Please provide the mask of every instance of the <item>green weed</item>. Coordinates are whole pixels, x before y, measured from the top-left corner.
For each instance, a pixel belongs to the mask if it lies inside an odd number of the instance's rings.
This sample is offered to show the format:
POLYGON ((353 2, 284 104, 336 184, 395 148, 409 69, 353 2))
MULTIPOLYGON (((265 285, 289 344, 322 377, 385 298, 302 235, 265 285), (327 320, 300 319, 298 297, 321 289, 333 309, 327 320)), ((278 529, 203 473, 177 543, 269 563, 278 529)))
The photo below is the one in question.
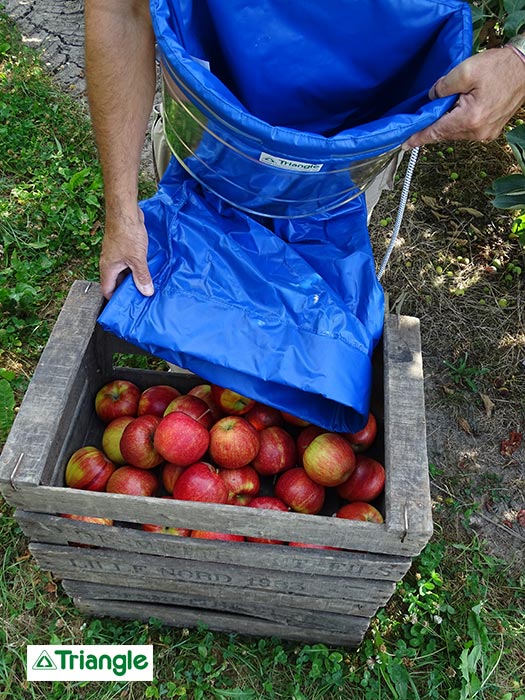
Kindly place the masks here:
POLYGON ((471 392, 476 393, 479 391, 478 386, 475 380, 490 371, 486 368, 481 368, 468 365, 468 355, 466 354, 454 363, 448 361, 444 361, 444 364, 447 368, 454 383, 470 390, 471 392))

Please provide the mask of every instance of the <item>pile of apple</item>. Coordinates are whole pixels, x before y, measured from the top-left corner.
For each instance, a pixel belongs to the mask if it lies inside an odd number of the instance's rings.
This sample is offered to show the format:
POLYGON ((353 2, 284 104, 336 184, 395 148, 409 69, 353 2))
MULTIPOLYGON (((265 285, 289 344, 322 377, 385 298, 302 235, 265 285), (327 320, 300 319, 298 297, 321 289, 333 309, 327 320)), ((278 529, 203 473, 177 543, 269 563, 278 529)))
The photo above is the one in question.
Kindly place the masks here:
MULTIPOLYGON (((101 444, 82 447, 72 454, 65 469, 65 484, 71 488, 141 496, 150 496, 315 514, 321 513, 330 492, 338 497, 335 517, 383 522, 382 514, 372 503, 382 494, 386 472, 379 462, 366 454, 376 438, 377 426, 374 415, 370 413, 365 427, 357 433, 334 433, 215 384, 199 384, 184 394, 170 385, 153 385, 142 391, 130 380, 113 380, 102 387, 95 396, 95 412, 104 425, 101 444)), ((142 529, 185 536, 273 543, 277 541, 229 534, 143 524, 142 529)), ((112 525, 110 519, 67 516, 112 525)))

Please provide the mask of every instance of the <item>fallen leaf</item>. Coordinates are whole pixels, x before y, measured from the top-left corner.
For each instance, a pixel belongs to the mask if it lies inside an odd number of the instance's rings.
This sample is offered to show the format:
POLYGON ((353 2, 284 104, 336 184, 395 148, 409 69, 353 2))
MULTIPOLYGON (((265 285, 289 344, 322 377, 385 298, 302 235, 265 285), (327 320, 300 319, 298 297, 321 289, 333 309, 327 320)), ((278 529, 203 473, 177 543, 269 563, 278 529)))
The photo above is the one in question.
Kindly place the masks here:
POLYGON ((520 446, 522 441, 522 434, 518 432, 514 431, 510 431, 508 440, 502 440, 500 447, 500 454, 510 457, 520 446))
POLYGON ((494 500, 490 498, 487 498, 484 502, 484 506, 487 511, 491 513, 494 513, 496 509, 495 506, 494 500))
POLYGON ((478 210, 474 208, 470 207, 459 207, 457 211, 462 214, 468 214, 476 218, 483 218, 484 214, 478 210))
POLYGON ((461 417, 458 420, 458 422, 459 428, 468 434, 471 435, 473 434, 469 423, 465 418, 461 417))
POLYGON ((46 592, 51 594, 56 593, 57 589, 57 585, 53 582, 50 582, 46 584, 45 588, 46 592))
POLYGON ((439 206, 437 201, 436 198, 426 195, 422 195, 421 198, 422 201, 425 205, 431 207, 429 208, 437 209, 439 206))
POLYGON ((495 406, 495 405, 487 394, 480 393, 480 397, 483 403, 485 410, 487 418, 491 418, 492 417, 495 406))

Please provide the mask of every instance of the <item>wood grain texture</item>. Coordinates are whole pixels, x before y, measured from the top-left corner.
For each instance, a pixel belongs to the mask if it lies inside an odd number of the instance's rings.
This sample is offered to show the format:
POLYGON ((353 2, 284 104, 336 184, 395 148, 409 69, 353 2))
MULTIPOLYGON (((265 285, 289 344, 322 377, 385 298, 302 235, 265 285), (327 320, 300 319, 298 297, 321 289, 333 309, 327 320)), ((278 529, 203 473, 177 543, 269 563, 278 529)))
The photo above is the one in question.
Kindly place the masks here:
POLYGON ((72 286, 36 368, 0 457, 0 484, 8 484, 17 465, 14 483, 37 486, 56 465, 61 447, 64 443, 73 418, 78 416, 77 410, 88 376, 93 369, 85 364, 85 358, 102 302, 99 286, 77 281, 72 286))
POLYGON ((415 554, 419 553, 431 537, 433 529, 427 454, 423 373, 419 321, 415 318, 391 315, 385 319, 384 338, 384 396, 385 466, 387 473, 385 488, 385 518, 387 529, 400 533, 403 544, 412 543, 415 554))
POLYGON ((420 551, 421 540, 403 539, 403 531, 388 530, 385 524, 348 520, 318 515, 314 516, 288 512, 283 512, 226 505, 133 496, 84 491, 62 487, 41 486, 38 490, 19 488, 15 491, 6 491, 6 498, 10 504, 20 509, 51 513, 70 513, 111 518, 118 521, 129 521, 137 523, 153 523, 166 526, 217 531, 278 540, 304 542, 374 553, 383 553, 395 556, 409 557, 420 551))
POLYGON ((238 589, 221 586, 212 587, 207 583, 177 581, 171 580, 155 580, 152 585, 144 586, 144 580, 125 581, 117 574, 105 573, 102 582, 92 572, 81 579, 72 577, 61 579, 65 589, 70 595, 82 594, 86 597, 128 600, 133 597, 137 600, 146 599, 152 602, 168 601, 167 595, 172 605, 177 598, 192 599, 200 602, 194 606, 216 609, 237 610, 240 600, 250 607, 252 615, 265 617, 267 607, 283 607, 312 612, 323 612, 370 617, 377 611, 379 604, 375 601, 347 600, 323 598, 255 589, 247 590, 240 597, 238 589), (105 593, 106 588, 112 589, 110 596, 105 593), (85 593, 89 589, 89 596, 85 593))
POLYGON ((175 538, 167 534, 153 533, 127 527, 110 527, 68 519, 47 514, 17 511, 15 517, 27 537, 33 542, 67 545, 69 541, 122 551, 183 558, 198 562, 203 561, 231 564, 233 552, 235 560, 243 565, 268 569, 292 571, 307 574, 332 574, 343 577, 390 581, 398 582, 410 567, 411 559, 386 555, 355 552, 293 548, 280 545, 262 545, 257 543, 227 542, 188 538, 175 538))
POLYGON ((166 606, 182 606, 188 608, 227 612, 255 618, 256 623, 261 620, 334 632, 346 632, 362 625, 365 616, 367 625, 378 606, 367 605, 373 611, 366 615, 361 611, 356 615, 350 601, 345 612, 331 612, 297 605, 297 596, 287 596, 254 592, 248 596, 233 595, 226 589, 213 589, 203 593, 198 593, 190 586, 181 591, 167 590, 163 591, 148 587, 124 587, 116 585, 94 584, 81 581, 63 580, 63 588, 72 598, 79 597, 101 600, 116 600, 126 602, 132 607, 136 604, 154 603, 166 606), (260 595, 265 595, 265 599, 260 600, 260 595))
POLYGON ((320 630, 314 627, 304 628, 261 620, 240 615, 154 604, 136 604, 132 606, 125 602, 117 601, 94 600, 77 596, 74 601, 77 608, 83 613, 97 617, 106 616, 134 620, 142 620, 146 622, 153 618, 168 626, 180 628, 203 625, 211 630, 248 636, 263 637, 273 637, 304 642, 321 642, 328 645, 355 648, 360 644, 368 628, 368 621, 363 617, 359 626, 342 633, 320 630))
MULTIPOLYGON (((90 580, 94 582, 103 582, 106 575, 119 575, 122 581, 134 581, 145 586, 154 587, 153 581, 171 581, 191 583, 204 583, 210 586, 236 588, 246 594, 252 590, 273 591, 326 599, 360 600, 383 604, 391 597, 395 587, 394 583, 361 578, 347 578, 333 575, 305 574, 283 570, 270 570, 235 564, 224 564, 215 562, 195 561, 180 558, 122 552, 117 555, 114 550, 70 547, 32 543, 29 548, 40 567, 53 572, 55 576, 63 579, 90 580)), ((235 551, 232 546, 232 561, 236 560, 235 551)))

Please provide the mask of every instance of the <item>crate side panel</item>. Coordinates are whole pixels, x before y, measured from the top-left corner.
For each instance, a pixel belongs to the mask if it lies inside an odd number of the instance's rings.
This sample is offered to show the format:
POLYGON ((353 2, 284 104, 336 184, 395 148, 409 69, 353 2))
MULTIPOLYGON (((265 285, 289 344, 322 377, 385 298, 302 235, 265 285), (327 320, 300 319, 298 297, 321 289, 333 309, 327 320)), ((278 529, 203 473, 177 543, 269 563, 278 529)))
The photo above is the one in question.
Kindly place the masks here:
POLYGON ((91 366, 86 360, 86 356, 97 317, 101 308, 102 298, 98 285, 77 281, 72 286, 38 363, 0 457, 0 484, 5 485, 10 483, 36 485, 46 478, 47 471, 54 468, 58 454, 86 381, 86 374, 91 366))
POLYGON ((377 580, 399 581, 408 570, 412 559, 385 555, 354 552, 294 548, 278 545, 262 545, 255 543, 224 542, 189 538, 178 538, 175 542, 172 535, 146 532, 127 527, 110 527, 68 519, 46 514, 16 511, 15 517, 25 534, 32 542, 64 544, 74 542, 122 551, 183 558, 198 561, 206 561, 229 564, 232 560, 232 546, 237 561, 244 565, 273 570, 285 570, 308 574, 320 574, 377 580))
POLYGON ((417 555, 429 540, 433 530, 427 453, 423 374, 419 322, 416 318, 390 315, 385 320, 384 346, 385 466, 387 470, 387 482, 385 486, 386 527, 402 533, 403 545, 411 545, 412 555, 417 555))
MULTIPOLYGON (((200 607, 227 607, 238 605, 240 598, 251 605, 255 611, 264 610, 269 606, 281 606, 303 610, 329 612, 343 615, 372 616, 381 604, 376 601, 332 598, 320 598, 313 596, 254 589, 246 589, 241 597, 237 588, 230 588, 223 586, 212 586, 208 583, 192 582, 157 579, 148 581, 146 586, 143 577, 123 578, 117 574, 104 573, 103 582, 98 572, 82 571, 79 578, 78 573, 70 572, 69 577, 61 578, 65 585, 67 581, 68 591, 72 591, 74 586, 78 587, 82 585, 91 586, 97 591, 106 586, 118 588, 124 597, 126 588, 130 588, 142 591, 151 591, 157 596, 172 595, 176 597, 184 597, 190 594, 209 603, 200 605, 200 607)), ((112 597, 98 595, 93 592, 89 597, 112 597)))
POLYGON ((178 628, 195 627, 203 624, 213 631, 260 637, 274 637, 303 642, 322 642, 329 645, 353 648, 360 644, 368 628, 367 618, 357 618, 361 621, 344 633, 322 631, 315 628, 305 628, 283 625, 238 615, 201 610, 193 610, 181 607, 136 603, 132 605, 121 601, 105 601, 78 597, 73 600, 77 608, 83 613, 94 616, 109 616, 123 619, 148 621, 153 618, 165 625, 178 628))
POLYGON ((317 629, 332 632, 344 632, 361 622, 360 618, 365 617, 368 623, 371 615, 355 615, 349 610, 344 614, 288 606, 285 601, 279 601, 269 598, 264 605, 255 603, 250 595, 233 598, 220 589, 213 591, 213 595, 199 596, 190 588, 182 594, 171 591, 157 591, 148 587, 136 588, 104 585, 65 580, 63 584, 64 590, 73 598, 77 596, 94 599, 126 601, 130 603, 153 603, 172 606, 183 606, 187 608, 212 610, 243 615, 254 618, 284 624, 317 629))
POLYGON ((50 513, 66 513, 111 518, 117 521, 132 521, 138 523, 154 523, 160 525, 214 531, 287 541, 305 542, 364 552, 392 554, 396 556, 411 556, 414 548, 413 542, 402 543, 402 532, 388 530, 384 524, 341 519, 323 516, 205 503, 84 491, 73 489, 43 486, 36 489, 20 489, 9 492, 8 499, 11 504, 22 510, 50 513))
POLYGON ((105 574, 117 574, 124 578, 138 577, 151 582, 158 579, 191 582, 198 582, 235 588, 274 591, 319 597, 376 601, 382 605, 392 595, 394 583, 390 582, 345 578, 336 576, 314 575, 305 576, 296 572, 274 571, 251 567, 194 561, 172 557, 159 557, 151 555, 139 555, 122 552, 117 559, 113 550, 91 549, 50 545, 30 544, 29 548, 41 568, 51 571, 60 578, 82 579, 85 572, 96 572, 101 583, 105 574))

